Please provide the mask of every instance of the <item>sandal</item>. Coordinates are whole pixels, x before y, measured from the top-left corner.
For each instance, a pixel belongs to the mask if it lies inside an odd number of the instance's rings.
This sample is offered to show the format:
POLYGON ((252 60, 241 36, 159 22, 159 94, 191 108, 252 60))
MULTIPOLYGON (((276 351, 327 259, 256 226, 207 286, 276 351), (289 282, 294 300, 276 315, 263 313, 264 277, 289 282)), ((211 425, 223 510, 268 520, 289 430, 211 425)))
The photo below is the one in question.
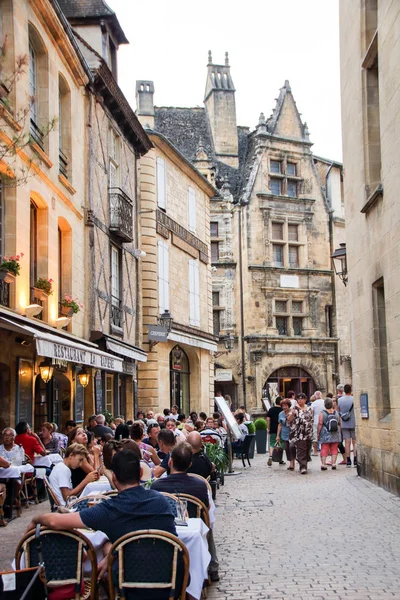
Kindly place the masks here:
POLYGON ((294 467, 290 467, 290 466, 286 469, 290 471, 294 471, 294 467))
POLYGON ((332 465, 331 469, 332 467, 332 470, 336 470, 336 465, 332 465))
POLYGON ((328 470, 326 466, 321 466, 321 470, 323 471, 327 471, 328 470))

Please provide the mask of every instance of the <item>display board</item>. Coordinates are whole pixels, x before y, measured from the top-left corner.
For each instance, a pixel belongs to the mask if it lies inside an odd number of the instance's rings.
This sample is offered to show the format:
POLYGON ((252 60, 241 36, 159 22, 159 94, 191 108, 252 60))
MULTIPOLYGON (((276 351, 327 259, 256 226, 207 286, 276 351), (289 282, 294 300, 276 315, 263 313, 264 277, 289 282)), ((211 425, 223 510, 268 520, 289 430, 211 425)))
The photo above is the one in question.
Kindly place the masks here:
POLYGON ((242 433, 225 399, 221 396, 213 398, 217 405, 219 411, 222 415, 228 427, 234 441, 240 440, 242 436, 242 433))

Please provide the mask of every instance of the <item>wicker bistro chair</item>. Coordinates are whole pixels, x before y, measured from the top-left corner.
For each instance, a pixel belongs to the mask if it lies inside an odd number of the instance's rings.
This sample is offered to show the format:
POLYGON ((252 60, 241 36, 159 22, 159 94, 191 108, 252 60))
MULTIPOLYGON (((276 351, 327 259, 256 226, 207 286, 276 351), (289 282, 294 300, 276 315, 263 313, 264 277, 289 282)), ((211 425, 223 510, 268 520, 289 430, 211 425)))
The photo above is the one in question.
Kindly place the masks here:
POLYGON ((209 512, 207 506, 201 501, 197 497, 187 494, 183 493, 179 493, 178 498, 180 500, 186 500, 188 513, 190 518, 201 518, 210 530, 210 523, 209 512))
POLYGON ((166 498, 174 515, 174 517, 177 517, 177 514, 176 503, 179 502, 179 498, 175 495, 167 492, 161 491, 160 493, 166 498))
MULTIPOLYGON (((29 505, 29 501, 34 501, 35 504, 39 504, 37 489, 37 483, 35 471, 31 473, 22 473, 21 480, 21 501, 25 504, 26 509, 29 505)), ((25 454, 25 463, 32 465, 32 462, 29 456, 25 454)))
POLYGON ((69 505, 69 509, 72 509, 78 512, 87 508, 89 508, 89 504, 90 500, 93 500, 94 498, 103 500, 107 500, 108 497, 103 494, 97 494, 94 496, 87 496, 81 497, 77 499, 69 505))
POLYGON ((185 546, 176 536, 161 530, 140 530, 126 535, 117 540, 110 549, 108 563, 109 599, 113 600, 117 598, 129 600, 138 598, 145 600, 185 600, 189 574, 189 555, 185 546), (117 558, 118 563, 113 565, 114 558, 117 558))
POLYGON ((0 526, 6 526, 7 524, 4 517, 4 513, 3 506, 5 501, 6 495, 6 488, 4 484, 0 484, 0 526))
POLYGON ((204 482, 207 486, 210 496, 212 496, 212 488, 210 482, 209 483, 210 477, 207 478, 207 479, 196 473, 187 473, 189 476, 196 477, 204 482))
MULTIPOLYGON (((75 590, 75 600, 95 600, 97 593, 96 589, 97 583, 97 560, 96 553, 92 544, 82 533, 76 530, 72 531, 56 531, 41 527, 39 539, 41 543, 41 557, 45 566, 46 584, 49 590, 62 586, 73 585, 75 590), (87 580, 83 579, 84 550, 91 562, 91 577, 87 580), (82 582, 84 582, 84 587, 82 593, 82 582)), ((16 569, 20 570, 22 553, 24 553, 25 568, 35 567, 41 562, 37 543, 36 530, 30 530, 19 543, 16 552, 16 569)))
POLYGON ((118 496, 118 490, 108 490, 110 491, 105 491, 100 495, 108 497, 113 497, 118 496))
POLYGON ((49 499, 51 508, 51 512, 56 512, 58 507, 62 506, 51 485, 47 476, 44 476, 43 479, 46 490, 48 494, 49 499))

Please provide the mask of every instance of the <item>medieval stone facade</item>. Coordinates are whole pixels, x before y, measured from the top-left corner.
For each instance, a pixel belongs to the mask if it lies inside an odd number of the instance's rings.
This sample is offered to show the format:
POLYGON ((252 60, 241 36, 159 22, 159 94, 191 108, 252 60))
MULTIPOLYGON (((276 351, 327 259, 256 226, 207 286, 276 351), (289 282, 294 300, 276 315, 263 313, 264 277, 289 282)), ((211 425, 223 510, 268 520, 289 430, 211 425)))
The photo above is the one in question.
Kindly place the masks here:
POLYGON ((232 396, 234 404, 246 403, 249 408, 260 408, 262 397, 273 397, 278 392, 283 394, 292 389, 310 394, 315 390, 334 391, 337 383, 351 378, 347 313, 343 287, 332 271, 331 255, 339 241, 344 242, 344 216, 342 200, 342 168, 339 163, 313 156, 307 125, 300 118, 289 83, 285 82, 272 115, 267 121, 262 113, 254 131, 236 125, 235 92, 227 54, 223 65, 214 64, 209 53, 204 108, 154 108, 154 129, 164 134, 220 191, 211 204, 210 224, 213 285, 214 333, 220 336, 216 365, 215 389, 232 396), (233 348, 225 353, 229 340, 233 336, 233 348))
POLYGON ((345 169, 344 190, 346 213, 348 278, 354 383, 354 392, 357 433, 357 455, 360 474, 397 494, 400 492, 400 420, 400 403, 398 390, 400 322, 399 233, 400 204, 398 198, 400 138, 398 134, 400 95, 399 82, 400 33, 399 3, 341 0, 340 5, 341 81, 342 105, 343 151, 345 169))

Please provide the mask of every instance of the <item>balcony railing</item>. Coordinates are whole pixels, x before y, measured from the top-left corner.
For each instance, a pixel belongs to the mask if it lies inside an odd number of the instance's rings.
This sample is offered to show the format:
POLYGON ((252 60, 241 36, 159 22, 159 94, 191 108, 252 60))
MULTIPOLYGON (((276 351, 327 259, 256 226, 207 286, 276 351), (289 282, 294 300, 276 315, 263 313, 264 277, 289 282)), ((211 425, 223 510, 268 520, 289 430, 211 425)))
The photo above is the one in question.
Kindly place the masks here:
POLYGON ((111 325, 120 329, 124 328, 123 327, 123 316, 122 301, 116 297, 112 296, 111 307, 111 325))
POLYGON ((65 177, 67 180, 68 178, 68 160, 64 153, 63 153, 61 149, 59 149, 59 173, 65 177))
POLYGON ((0 305, 10 308, 10 284, 5 282, 4 280, 0 280, 0 305))
POLYGON ((31 140, 35 143, 44 151, 44 145, 43 143, 44 135, 43 133, 32 118, 30 120, 30 134, 31 140))
POLYGON ((131 199, 119 188, 114 187, 109 189, 110 222, 110 231, 120 238, 121 241, 125 242, 129 242, 133 241, 133 205, 131 199))

